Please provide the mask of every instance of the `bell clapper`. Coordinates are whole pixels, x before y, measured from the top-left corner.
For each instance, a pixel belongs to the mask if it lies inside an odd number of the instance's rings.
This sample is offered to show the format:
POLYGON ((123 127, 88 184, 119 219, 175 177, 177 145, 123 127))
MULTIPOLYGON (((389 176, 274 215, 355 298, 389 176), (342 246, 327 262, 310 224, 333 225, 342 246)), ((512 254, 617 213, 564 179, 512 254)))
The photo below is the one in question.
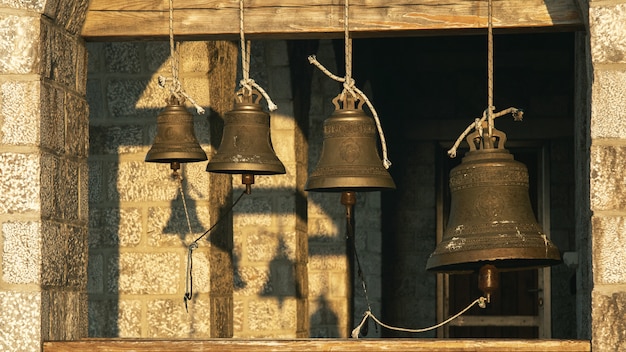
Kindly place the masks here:
POLYGON ((250 193, 251 195, 251 185, 254 184, 254 174, 242 174, 242 184, 246 185, 246 188, 245 193, 249 195, 250 193))
POLYGON ((177 174, 177 173, 180 168, 180 162, 176 161, 172 161, 170 164, 170 167, 172 171, 173 169, 173 174, 177 174))
POLYGON ((478 280, 478 287, 483 293, 486 299, 486 303, 490 303, 490 299, 492 294, 499 289, 499 271, 495 266, 490 264, 486 264, 481 267, 479 271, 478 280))

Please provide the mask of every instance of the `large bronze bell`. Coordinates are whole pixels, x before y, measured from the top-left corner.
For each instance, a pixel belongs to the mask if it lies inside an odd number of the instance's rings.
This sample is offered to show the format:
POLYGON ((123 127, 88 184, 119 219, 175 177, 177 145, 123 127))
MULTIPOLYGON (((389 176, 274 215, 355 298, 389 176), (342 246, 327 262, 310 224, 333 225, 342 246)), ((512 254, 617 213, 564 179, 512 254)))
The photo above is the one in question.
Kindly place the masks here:
POLYGON ((146 162, 167 163, 171 164, 172 169, 177 170, 181 163, 203 161, 207 160, 206 154, 199 144, 194 132, 193 117, 187 110, 184 105, 184 99, 179 99, 172 95, 167 101, 167 105, 157 118, 157 133, 155 137, 154 142, 145 159, 146 162))
POLYGON ((242 174, 243 183, 248 185, 254 182, 254 175, 265 175, 282 174, 286 172, 284 166, 275 153, 272 146, 270 134, 270 115, 263 111, 259 102, 261 96, 258 91, 252 89, 251 93, 245 94, 239 91, 233 110, 225 113, 223 133, 221 143, 216 154, 212 157, 207 166, 206 171, 218 173, 242 174))
POLYGON ((511 154, 504 147, 505 135, 501 131, 493 130, 493 140, 500 140, 491 147, 478 149, 472 139, 476 140, 477 134, 467 137, 471 148, 462 160, 461 164, 451 170, 450 175, 451 205, 449 219, 441 241, 428 259, 427 270, 446 272, 477 271, 485 265, 492 265, 499 270, 508 270, 549 266, 560 262, 560 255, 556 246, 548 239, 534 216, 528 193, 528 172, 525 165, 515 160, 511 154))
POLYGON ((309 191, 330 192, 359 191, 376 191, 388 189, 395 189, 395 185, 389 173, 384 167, 377 150, 376 127, 373 119, 365 114, 362 108, 363 102, 359 102, 349 96, 342 102, 344 107, 340 107, 339 96, 332 101, 336 109, 332 115, 324 121, 324 137, 320 159, 315 168, 309 176, 305 189, 309 191))

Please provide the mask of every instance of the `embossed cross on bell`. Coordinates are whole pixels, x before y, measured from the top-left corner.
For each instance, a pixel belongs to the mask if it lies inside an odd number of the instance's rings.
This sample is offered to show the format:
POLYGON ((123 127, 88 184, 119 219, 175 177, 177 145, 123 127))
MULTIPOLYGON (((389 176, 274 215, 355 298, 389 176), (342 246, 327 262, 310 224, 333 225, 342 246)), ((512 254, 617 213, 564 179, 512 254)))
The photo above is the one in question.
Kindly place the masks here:
POLYGON ((193 117, 187 110, 184 105, 184 98, 180 99, 172 95, 167 101, 167 105, 157 118, 157 132, 152 146, 145 158, 145 162, 170 163, 172 169, 176 171, 180 168, 180 163, 195 162, 208 160, 206 154, 199 144, 194 132, 193 117))

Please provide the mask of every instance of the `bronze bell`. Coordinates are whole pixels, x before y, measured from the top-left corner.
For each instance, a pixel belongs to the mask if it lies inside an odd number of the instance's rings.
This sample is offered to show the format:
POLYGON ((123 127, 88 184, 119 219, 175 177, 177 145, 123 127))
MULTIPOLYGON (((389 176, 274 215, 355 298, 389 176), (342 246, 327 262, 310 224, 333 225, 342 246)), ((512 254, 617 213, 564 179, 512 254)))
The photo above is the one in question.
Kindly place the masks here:
POLYGON ((286 172, 284 166, 275 153, 272 146, 270 134, 270 115, 263 111, 259 102, 261 96, 258 91, 252 90, 251 94, 238 93, 234 108, 225 114, 223 133, 220 146, 216 154, 212 157, 207 166, 206 171, 218 173, 242 174, 244 184, 254 183, 253 175, 265 175, 282 174, 286 172))
POLYGON ((340 107, 340 95, 333 100, 335 111, 329 118, 325 120, 323 129, 324 137, 320 159, 308 179, 305 190, 309 191, 330 192, 361 191, 378 191, 388 189, 395 189, 395 185, 389 173, 384 167, 377 150, 376 127, 373 119, 365 114, 362 109, 363 101, 360 102, 349 96, 342 101, 344 107, 340 107))
POLYGON ((179 99, 172 95, 168 100, 165 109, 157 116, 157 133, 152 146, 145 157, 145 162, 170 163, 173 170, 178 170, 180 163, 204 161, 207 160, 206 154, 199 144, 194 132, 193 117, 187 110, 184 105, 184 99, 179 99))
POLYGON ((493 265, 500 271, 548 266, 560 263, 560 255, 556 246, 548 239, 534 216, 528 193, 528 171, 524 164, 514 160, 513 156, 503 147, 506 137, 504 132, 493 129, 493 142, 479 150, 473 140, 479 140, 477 132, 467 138, 471 150, 464 156, 461 164, 451 170, 450 175, 451 205, 449 219, 441 241, 427 261, 427 270, 446 272, 477 271, 485 265, 493 265))

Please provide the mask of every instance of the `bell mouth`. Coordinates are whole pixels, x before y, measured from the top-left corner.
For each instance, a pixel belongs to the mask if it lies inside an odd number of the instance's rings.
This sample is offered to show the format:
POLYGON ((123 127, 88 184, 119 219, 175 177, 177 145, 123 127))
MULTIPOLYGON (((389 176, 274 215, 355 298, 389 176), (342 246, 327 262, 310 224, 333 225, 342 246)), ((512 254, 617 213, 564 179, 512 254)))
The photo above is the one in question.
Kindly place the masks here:
POLYGON ((440 242, 428 259, 426 269, 430 271, 452 273, 459 273, 476 271, 486 264, 492 264, 501 271, 508 271, 533 269, 555 265, 561 263, 561 257, 558 249, 544 234, 538 233, 526 234, 528 233, 519 233, 505 235, 501 234, 488 236, 476 235, 465 237, 453 237, 440 242))

